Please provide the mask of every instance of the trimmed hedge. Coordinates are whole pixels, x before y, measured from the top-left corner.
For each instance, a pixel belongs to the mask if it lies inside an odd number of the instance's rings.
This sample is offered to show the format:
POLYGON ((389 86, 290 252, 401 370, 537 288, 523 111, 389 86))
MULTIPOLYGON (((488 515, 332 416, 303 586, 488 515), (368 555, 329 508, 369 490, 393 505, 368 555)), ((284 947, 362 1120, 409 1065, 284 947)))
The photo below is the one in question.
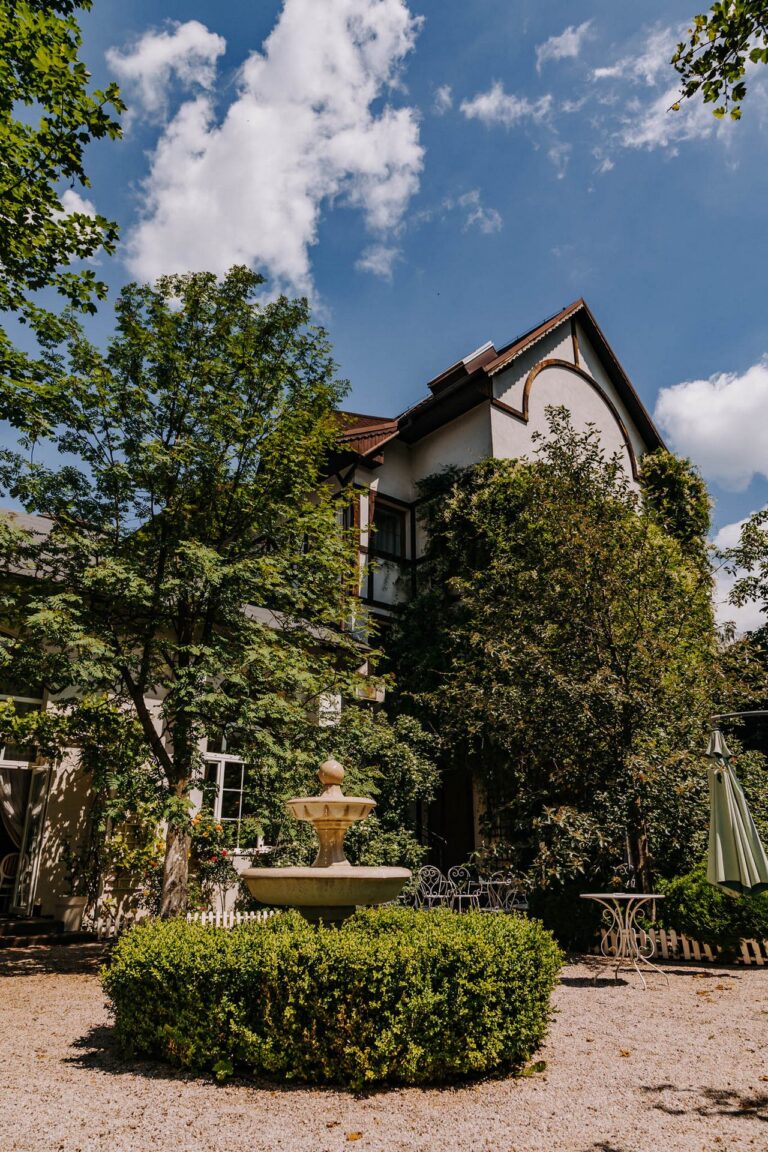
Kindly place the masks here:
POLYGON ((298 913, 286 913, 264 923, 243 925, 227 932, 179 921, 141 923, 118 942, 102 981, 113 1006, 118 1040, 126 1054, 153 1057, 224 1080, 235 1072, 289 1080, 342 1083, 357 1089, 380 1082, 417 1084, 512 1070, 527 1061, 546 1035, 551 994, 563 956, 541 923, 513 916, 398 909, 370 909, 359 912, 337 929, 309 925, 298 913))
POLYGON ((660 883, 660 889, 665 893, 665 900, 658 905, 659 921, 666 926, 672 927, 697 941, 722 948, 726 956, 738 954, 740 939, 768 939, 768 893, 744 896, 729 893, 709 883, 706 878, 706 865, 702 864, 683 876, 660 883))

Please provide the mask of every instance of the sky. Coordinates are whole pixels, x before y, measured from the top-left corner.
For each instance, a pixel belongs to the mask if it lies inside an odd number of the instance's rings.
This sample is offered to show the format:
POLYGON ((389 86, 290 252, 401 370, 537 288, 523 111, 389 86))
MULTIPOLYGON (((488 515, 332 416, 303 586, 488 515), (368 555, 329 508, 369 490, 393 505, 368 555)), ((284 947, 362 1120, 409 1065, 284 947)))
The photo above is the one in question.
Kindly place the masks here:
MULTIPOLYGON (((93 187, 70 191, 121 224, 121 249, 97 269, 115 293, 128 280, 203 268, 219 272, 245 262, 265 274, 271 290, 308 295, 331 337, 341 375, 350 380, 349 409, 392 416, 424 396, 428 379, 488 340, 499 346, 583 295, 670 447, 692 458, 710 485, 716 541, 735 542, 742 519, 768 504, 768 164, 768 68, 753 69, 741 122, 719 122, 699 103, 668 112, 678 89, 669 58, 702 0, 649 0, 639 6, 609 0, 236 0, 135 0, 122 4, 98 1, 83 18, 84 57, 97 83, 117 79, 128 107, 123 141, 95 144, 87 157, 93 187)), ((758 623, 753 609, 725 611, 744 628, 758 623)))

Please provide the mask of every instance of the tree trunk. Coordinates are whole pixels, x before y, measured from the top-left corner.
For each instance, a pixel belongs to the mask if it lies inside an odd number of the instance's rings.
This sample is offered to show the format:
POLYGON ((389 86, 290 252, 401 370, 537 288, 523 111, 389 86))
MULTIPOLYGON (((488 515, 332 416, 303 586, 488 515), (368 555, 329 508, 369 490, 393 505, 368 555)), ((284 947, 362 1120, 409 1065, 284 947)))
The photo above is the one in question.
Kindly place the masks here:
POLYGON ((632 801, 629 826, 627 832, 630 855, 630 863, 634 868, 639 890, 643 892, 652 892, 653 878, 649 845, 647 825, 640 800, 636 798, 632 801))
POLYGON ((166 839, 166 850, 164 862, 160 916, 165 919, 182 914, 186 909, 188 884, 189 856, 191 845, 191 834, 185 829, 169 824, 166 839))

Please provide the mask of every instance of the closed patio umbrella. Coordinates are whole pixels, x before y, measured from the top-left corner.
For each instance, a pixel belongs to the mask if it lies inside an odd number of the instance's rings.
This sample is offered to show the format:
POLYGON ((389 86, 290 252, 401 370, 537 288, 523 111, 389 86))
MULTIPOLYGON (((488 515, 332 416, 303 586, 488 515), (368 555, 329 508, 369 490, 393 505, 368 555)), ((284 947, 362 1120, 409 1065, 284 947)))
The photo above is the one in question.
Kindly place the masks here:
POLYGON ((709 882, 735 894, 748 894, 768 890, 768 858, 759 837, 741 786, 730 764, 731 754, 719 727, 713 727, 706 755, 714 761, 709 771, 710 809, 710 825, 707 878, 709 882))

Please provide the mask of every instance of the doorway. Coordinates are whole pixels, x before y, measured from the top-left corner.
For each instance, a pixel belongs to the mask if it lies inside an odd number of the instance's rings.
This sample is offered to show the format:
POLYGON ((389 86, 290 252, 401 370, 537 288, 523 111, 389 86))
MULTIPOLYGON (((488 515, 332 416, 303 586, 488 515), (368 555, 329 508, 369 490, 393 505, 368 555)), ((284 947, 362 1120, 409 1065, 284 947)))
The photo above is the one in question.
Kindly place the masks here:
POLYGON ((0 764, 0 913, 15 916, 27 916, 33 913, 39 869, 50 772, 47 767, 16 764, 3 760, 0 764))

